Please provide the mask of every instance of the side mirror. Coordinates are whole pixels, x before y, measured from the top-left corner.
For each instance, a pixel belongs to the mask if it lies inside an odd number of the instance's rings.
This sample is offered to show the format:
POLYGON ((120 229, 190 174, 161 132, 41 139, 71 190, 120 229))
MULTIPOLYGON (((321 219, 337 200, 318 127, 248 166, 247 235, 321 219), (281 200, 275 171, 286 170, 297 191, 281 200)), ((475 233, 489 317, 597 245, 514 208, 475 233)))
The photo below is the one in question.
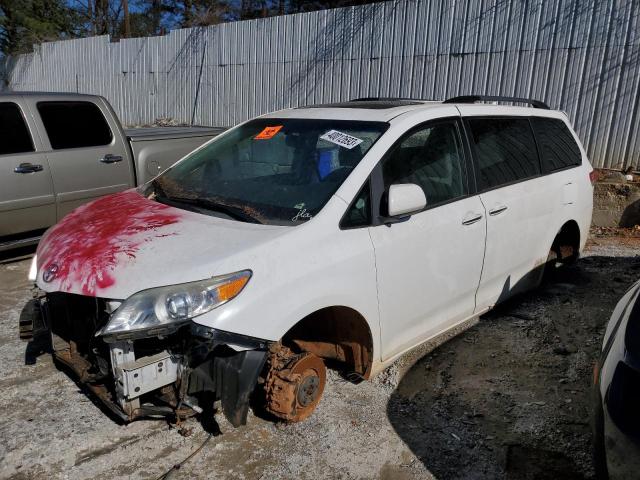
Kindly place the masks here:
POLYGON ((416 184, 409 183, 407 184, 395 184, 390 186, 388 194, 388 213, 389 217, 395 217, 410 214, 424 209, 427 203, 425 194, 422 188, 416 184))

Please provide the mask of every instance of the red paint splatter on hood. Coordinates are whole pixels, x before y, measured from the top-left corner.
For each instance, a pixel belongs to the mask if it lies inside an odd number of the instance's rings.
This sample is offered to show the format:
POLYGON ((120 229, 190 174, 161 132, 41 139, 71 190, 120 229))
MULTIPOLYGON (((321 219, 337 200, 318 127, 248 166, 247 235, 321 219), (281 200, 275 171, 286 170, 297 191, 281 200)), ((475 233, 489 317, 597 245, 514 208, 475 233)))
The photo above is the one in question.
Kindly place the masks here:
POLYGON ((179 210, 147 199, 132 189, 124 192, 101 198, 89 204, 78 208, 49 230, 38 248, 39 271, 46 272, 53 265, 58 266, 54 281, 60 282, 59 289, 63 291, 72 291, 95 297, 97 290, 108 288, 116 282, 113 272, 117 265, 132 261, 143 242, 172 233, 167 231, 159 232, 161 228, 178 222, 181 215, 179 210))

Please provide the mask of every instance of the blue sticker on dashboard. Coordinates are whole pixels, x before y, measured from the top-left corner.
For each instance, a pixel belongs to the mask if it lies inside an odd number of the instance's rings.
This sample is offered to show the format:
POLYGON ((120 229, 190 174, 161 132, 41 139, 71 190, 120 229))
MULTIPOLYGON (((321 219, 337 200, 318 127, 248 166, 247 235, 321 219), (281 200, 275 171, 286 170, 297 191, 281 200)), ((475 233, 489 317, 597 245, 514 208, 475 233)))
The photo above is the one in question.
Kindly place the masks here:
POLYGON ((319 153, 317 167, 319 176, 321 180, 330 174, 333 170, 333 152, 330 150, 324 150, 319 153))

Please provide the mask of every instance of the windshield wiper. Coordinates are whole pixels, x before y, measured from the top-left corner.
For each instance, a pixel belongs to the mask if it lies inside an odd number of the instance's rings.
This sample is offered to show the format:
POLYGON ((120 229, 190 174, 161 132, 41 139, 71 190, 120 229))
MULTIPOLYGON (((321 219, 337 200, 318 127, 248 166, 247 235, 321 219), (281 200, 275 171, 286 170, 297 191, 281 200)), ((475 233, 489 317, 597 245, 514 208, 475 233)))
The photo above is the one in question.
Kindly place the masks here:
POLYGON ((155 195, 156 199, 163 198, 161 199, 167 198, 167 196, 164 190, 157 179, 155 179, 151 181, 152 188, 155 195))
POLYGON ((236 220, 252 223, 257 223, 262 224, 263 222, 251 215, 246 213, 243 209, 215 202, 214 201, 202 198, 192 198, 167 196, 165 195, 161 197, 161 201, 171 203, 184 204, 201 208, 207 210, 222 213, 236 220))

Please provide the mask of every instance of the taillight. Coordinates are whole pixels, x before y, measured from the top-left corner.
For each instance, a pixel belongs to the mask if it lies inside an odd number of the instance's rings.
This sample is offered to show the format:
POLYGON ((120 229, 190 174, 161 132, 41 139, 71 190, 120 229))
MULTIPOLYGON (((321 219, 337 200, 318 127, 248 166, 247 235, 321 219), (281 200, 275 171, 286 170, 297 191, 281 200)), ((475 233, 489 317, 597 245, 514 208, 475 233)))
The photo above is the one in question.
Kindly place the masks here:
POLYGON ((595 170, 592 170, 589 174, 589 179, 592 184, 594 184, 596 181, 598 177, 598 176, 595 170))

